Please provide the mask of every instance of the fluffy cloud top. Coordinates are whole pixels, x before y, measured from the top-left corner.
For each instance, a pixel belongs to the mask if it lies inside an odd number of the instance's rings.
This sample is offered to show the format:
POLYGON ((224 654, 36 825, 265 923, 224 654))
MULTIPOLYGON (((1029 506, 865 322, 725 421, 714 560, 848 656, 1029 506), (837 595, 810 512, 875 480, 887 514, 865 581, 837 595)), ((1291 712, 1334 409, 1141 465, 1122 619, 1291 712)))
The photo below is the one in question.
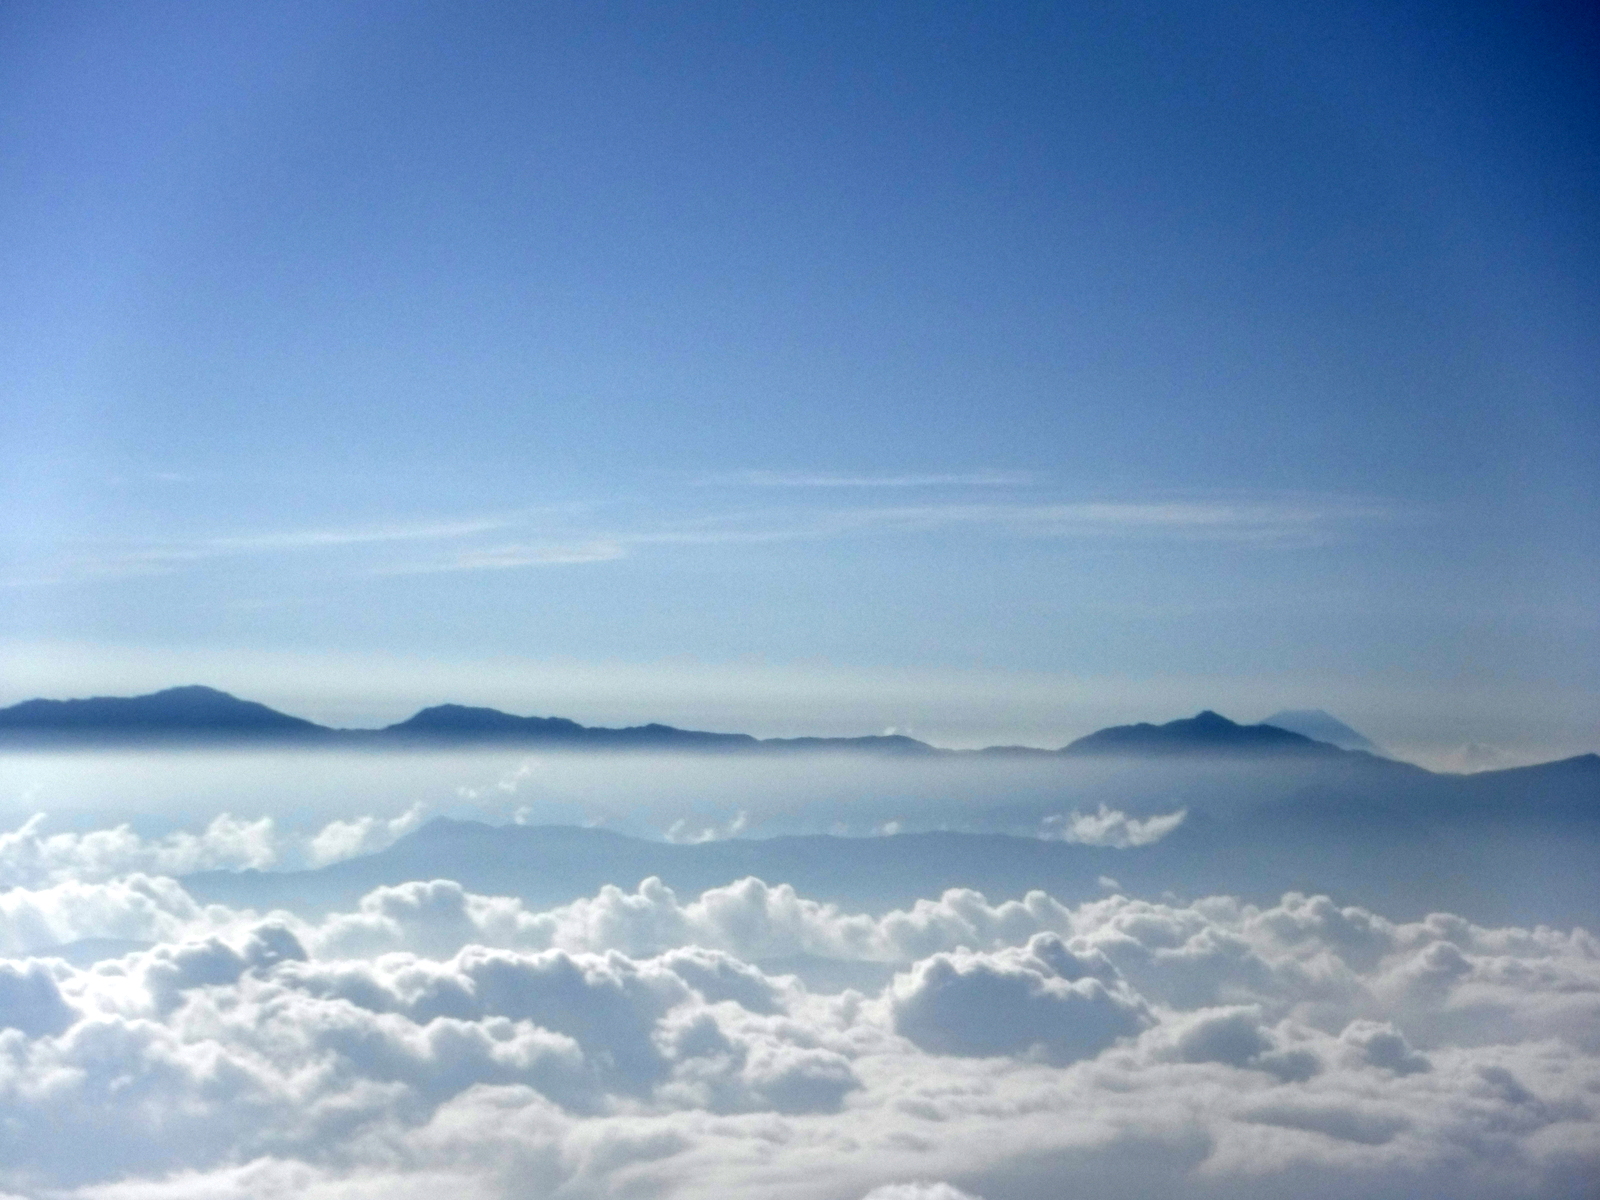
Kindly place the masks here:
POLYGON ((143 838, 126 825, 87 833, 63 832, 45 834, 46 814, 36 814, 16 830, 0 834, 0 886, 32 886, 65 881, 102 880, 137 871, 170 876, 218 868, 264 868, 278 861, 274 824, 270 817, 247 822, 226 814, 218 815, 201 834, 179 831, 157 839, 143 838))
POLYGON ((1086 814, 1075 810, 1066 816, 1045 817, 1041 830, 1042 836, 1079 844, 1125 849, 1153 844, 1177 829, 1187 817, 1187 809, 1180 809, 1171 813, 1139 819, 1101 803, 1096 813, 1086 814))
POLYGON ((1000 905, 961 890, 877 918, 845 912, 752 879, 683 900, 654 880, 542 912, 438 880, 376 890, 353 911, 317 921, 199 906, 171 880, 130 876, 97 882, 63 881, 0 893, 0 1192, 100 1200, 230 1197, 772 1196, 783 1200, 1024 1200, 1086 1190, 1101 1196, 1577 1197, 1600 1178, 1600 943, 1584 931, 1485 929, 1443 913, 1410 924, 1298 894, 1264 909, 1224 897, 1168 905, 1115 896, 1070 908, 1040 893, 1000 905), (86 937, 153 943, 84 968, 36 951, 86 937), (806 985, 807 963, 873 965, 883 982, 856 990, 806 985))
POLYGON ((1056 934, 1036 934, 1023 949, 1008 948, 987 954, 964 951, 934 954, 895 979, 888 996, 895 1030, 920 1047, 936 1053, 980 1056, 1023 1054, 1059 1064, 1091 1056, 1153 1023, 1147 1003, 1127 986, 1098 951, 1075 955, 1056 934))
POLYGON ((45 832, 46 814, 36 814, 16 830, 0 833, 0 887, 38 886, 61 882, 110 880, 135 872, 157 875, 180 875, 215 869, 263 869, 288 865, 313 867, 381 849, 422 823, 422 809, 418 804, 396 818, 363 817, 332 821, 311 836, 299 837, 280 831, 270 816, 248 821, 223 812, 201 832, 176 831, 161 837, 145 838, 126 825, 88 832, 45 832))

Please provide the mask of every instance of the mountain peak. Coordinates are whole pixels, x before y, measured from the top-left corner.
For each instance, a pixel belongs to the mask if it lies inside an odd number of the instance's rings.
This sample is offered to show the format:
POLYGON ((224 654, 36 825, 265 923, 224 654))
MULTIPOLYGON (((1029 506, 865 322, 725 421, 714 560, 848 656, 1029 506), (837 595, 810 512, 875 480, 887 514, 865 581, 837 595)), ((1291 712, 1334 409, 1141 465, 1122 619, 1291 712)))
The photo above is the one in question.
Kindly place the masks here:
POLYGON ((327 733, 321 726, 204 685, 185 685, 135 697, 98 697, 64 700, 31 699, 0 711, 0 732, 80 739, 87 737, 128 740, 257 736, 261 734, 303 736, 327 733))
POLYGON ((1294 732, 1271 725, 1241 725, 1212 710, 1203 710, 1191 718, 1175 720, 1162 725, 1144 723, 1106 728, 1076 740, 1061 751, 1067 754, 1125 755, 1132 756, 1234 753, 1265 754, 1334 752, 1335 748, 1294 732))
POLYGON ((387 727, 382 732, 410 737, 488 739, 534 735, 561 737, 579 734, 584 728, 569 719, 554 717, 522 717, 491 708, 448 703, 423 708, 405 721, 387 727))

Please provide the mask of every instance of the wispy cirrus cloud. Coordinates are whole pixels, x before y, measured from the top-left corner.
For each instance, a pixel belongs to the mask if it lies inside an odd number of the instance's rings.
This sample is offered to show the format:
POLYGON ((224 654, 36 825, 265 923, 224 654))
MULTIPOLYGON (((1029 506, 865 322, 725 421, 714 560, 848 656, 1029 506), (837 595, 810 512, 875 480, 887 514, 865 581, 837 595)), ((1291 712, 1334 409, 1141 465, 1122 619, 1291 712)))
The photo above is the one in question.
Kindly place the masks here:
POLYGON ((1379 501, 1339 497, 1270 497, 1235 499, 1094 500, 1047 503, 952 503, 915 505, 794 508, 717 515, 680 521, 652 531, 622 536, 619 541, 635 544, 657 543, 700 544, 829 538, 835 536, 932 532, 944 529, 989 529, 1008 536, 1103 538, 1164 538, 1188 540, 1299 543, 1324 541, 1358 526, 1391 520, 1397 515, 1393 506, 1379 501))
POLYGON ((200 545, 221 554, 257 551, 311 549, 322 547, 352 546, 405 541, 423 541, 457 539, 506 529, 520 523, 517 518, 501 516, 450 522, 428 522, 298 530, 251 535, 207 538, 200 545))
POLYGON ((1033 472, 992 470, 960 473, 920 473, 860 474, 825 472, 746 470, 700 480, 701 486, 740 486, 753 487, 847 489, 858 488, 1020 487, 1034 485, 1038 478, 1033 472))
MULTIPOLYGON (((599 519, 591 507, 568 506, 456 519, 308 528, 179 539, 87 543, 46 554, 2 581, 7 587, 150 576, 196 569, 207 561, 270 555, 342 555, 333 568, 347 575, 396 576, 589 564, 618 560, 645 548, 733 545, 962 532, 1002 537, 1247 543, 1267 547, 1319 545, 1403 515, 1393 505, 1377 500, 1342 496, 1258 495, 1225 497, 1104 498, 1022 502, 1002 501, 875 505, 802 504, 674 513, 661 504, 599 519)), ((934 486, 933 480, 980 480, 978 476, 888 476, 785 486, 850 488, 934 486)))
POLYGON ((1341 527, 1388 519, 1393 509, 1375 502, 1327 496, 1323 498, 1096 500, 1057 503, 932 505, 860 509, 847 518, 867 528, 925 529, 956 526, 989 526, 1037 536, 1116 537, 1161 536, 1203 540, 1275 541, 1323 537, 1341 527))
POLYGON ((616 560, 627 555, 626 547, 617 540, 602 539, 563 543, 511 544, 462 550, 428 560, 389 564, 373 568, 369 574, 393 576, 469 571, 502 570, 541 566, 586 564, 616 560))
POLYGON ((495 516, 453 521, 434 521, 328 527, 166 540, 100 541, 76 546, 1 580, 5 586, 44 585, 67 582, 133 578, 175 573, 206 561, 268 554, 363 548, 399 543, 455 542, 514 527, 528 518, 495 516))

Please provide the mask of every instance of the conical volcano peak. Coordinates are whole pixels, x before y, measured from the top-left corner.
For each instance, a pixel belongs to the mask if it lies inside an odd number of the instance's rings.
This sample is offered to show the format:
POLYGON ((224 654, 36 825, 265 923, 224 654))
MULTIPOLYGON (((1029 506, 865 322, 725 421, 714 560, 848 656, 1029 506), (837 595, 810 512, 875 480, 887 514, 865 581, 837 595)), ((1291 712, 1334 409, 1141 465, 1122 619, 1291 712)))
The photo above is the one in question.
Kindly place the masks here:
POLYGON ((1310 738, 1346 749, 1382 754, 1382 750, 1372 740, 1331 714, 1321 709, 1279 710, 1261 722, 1298 733, 1310 738))

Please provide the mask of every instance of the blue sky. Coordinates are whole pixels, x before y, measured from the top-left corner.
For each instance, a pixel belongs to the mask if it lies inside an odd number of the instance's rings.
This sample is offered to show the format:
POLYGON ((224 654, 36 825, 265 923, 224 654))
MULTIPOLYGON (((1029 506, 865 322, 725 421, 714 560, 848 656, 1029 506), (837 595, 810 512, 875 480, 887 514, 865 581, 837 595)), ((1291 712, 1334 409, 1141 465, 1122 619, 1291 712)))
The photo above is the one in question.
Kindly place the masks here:
POLYGON ((1600 552, 1595 24, 1578 5, 985 4, 691 5, 17 3, 0 12, 0 324, 3 700, 203 680, 352 724, 391 718, 443 697, 602 721, 653 718, 775 732, 859 732, 891 723, 946 741, 1065 739, 1113 718, 1325 705, 1379 739, 1440 761, 1471 740, 1517 760, 1598 747, 1600 552))

